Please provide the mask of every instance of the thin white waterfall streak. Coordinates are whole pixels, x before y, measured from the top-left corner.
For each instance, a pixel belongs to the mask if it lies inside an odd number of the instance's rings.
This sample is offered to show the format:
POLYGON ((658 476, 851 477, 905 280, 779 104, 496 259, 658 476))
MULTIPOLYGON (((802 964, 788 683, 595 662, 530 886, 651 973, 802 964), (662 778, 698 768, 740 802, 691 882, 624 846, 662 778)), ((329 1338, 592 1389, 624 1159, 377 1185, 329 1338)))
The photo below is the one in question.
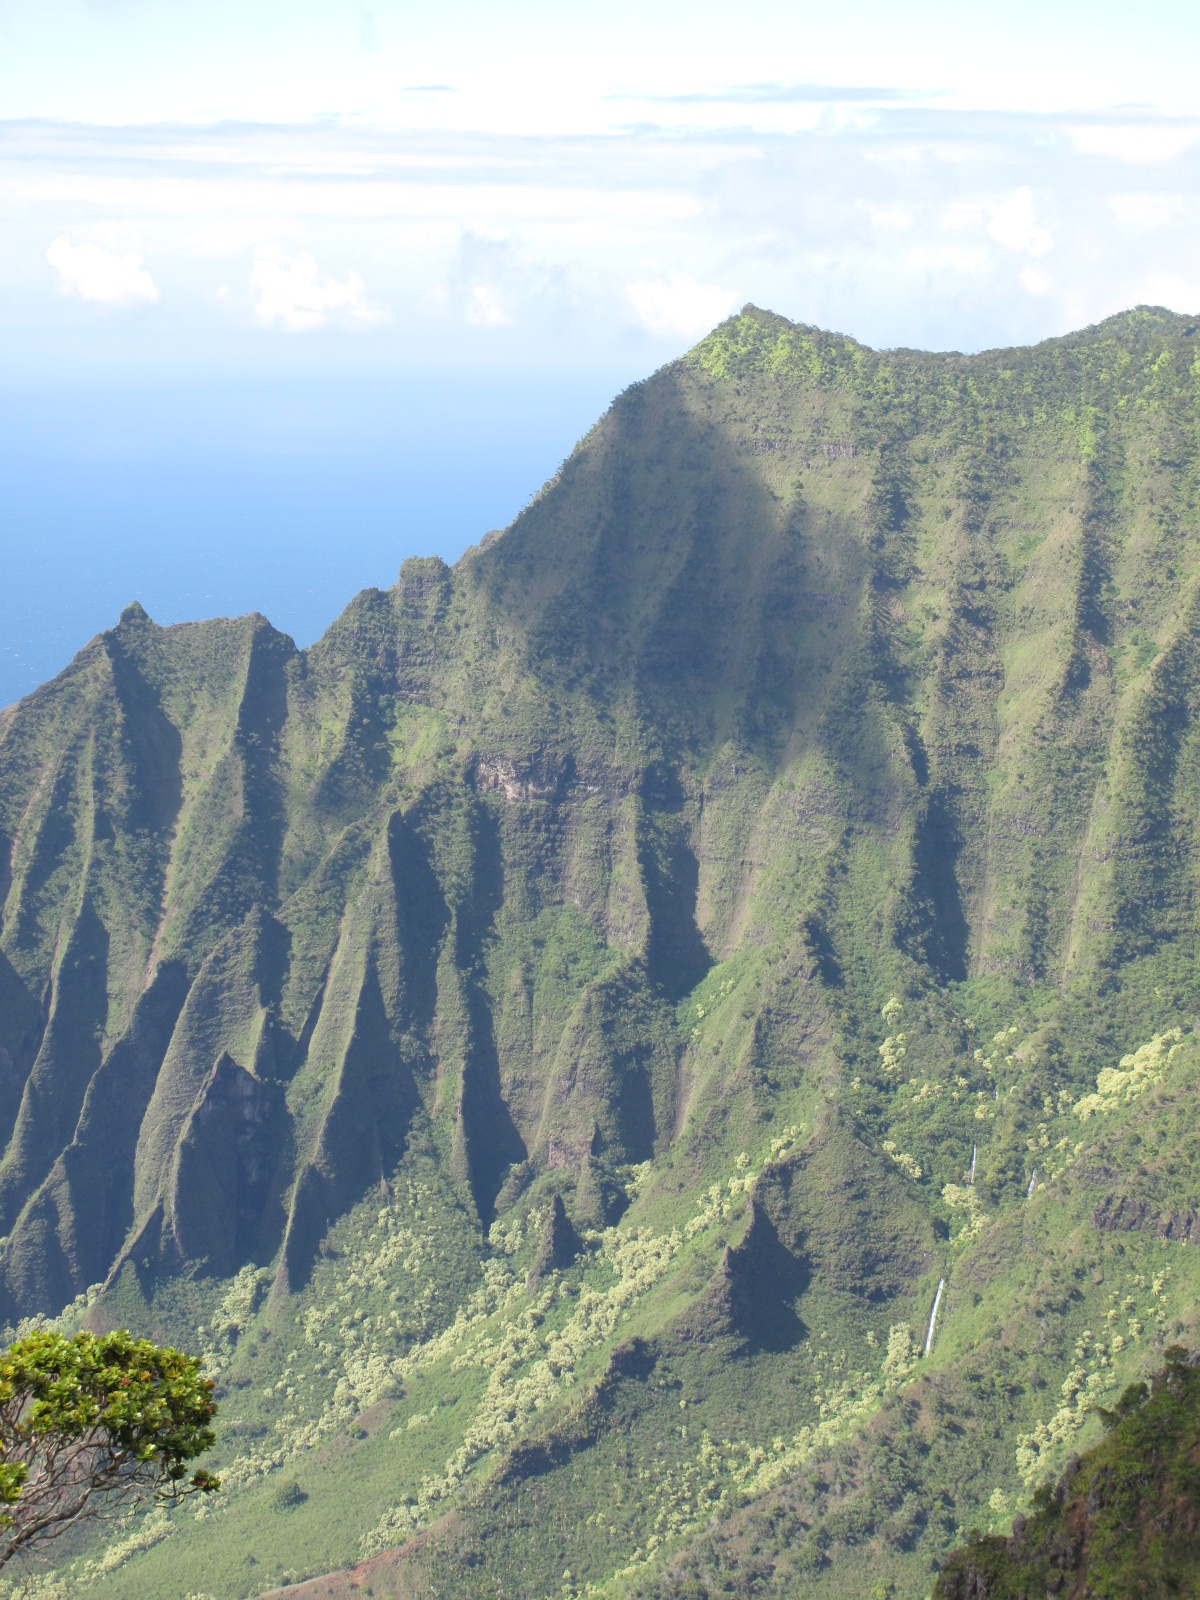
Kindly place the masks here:
POLYGON ((1027 1199, 1031 1197, 1033 1192, 1037 1174, 1036 1175, 1036 1168, 1031 1175, 1026 1196, 1027 1199))
POLYGON ((973 1151, 969 1177, 968 1182, 970 1186, 974 1185, 977 1155, 977 1144, 973 1144, 973 1151))
POLYGON ((924 1349, 924 1355, 929 1356, 934 1338, 937 1317, 945 1281, 943 1277, 939 1282, 932 1309, 924 1349))

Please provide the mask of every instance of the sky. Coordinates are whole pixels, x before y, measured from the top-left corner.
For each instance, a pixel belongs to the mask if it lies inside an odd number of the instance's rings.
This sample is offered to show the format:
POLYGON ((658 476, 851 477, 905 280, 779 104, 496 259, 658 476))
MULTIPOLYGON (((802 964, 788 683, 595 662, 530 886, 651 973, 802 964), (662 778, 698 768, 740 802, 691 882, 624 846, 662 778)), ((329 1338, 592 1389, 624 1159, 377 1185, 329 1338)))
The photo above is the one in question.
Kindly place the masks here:
POLYGON ((318 0, 0 0, 0 705, 41 683, 136 596, 159 622, 256 609, 307 645, 363 585, 391 583, 405 555, 436 552, 452 560, 490 528, 507 524, 620 389, 674 357, 747 300, 879 346, 978 349, 1051 337, 1141 302, 1200 311, 1200 7, 1177 4, 965 4, 657 3, 334 3, 318 0))

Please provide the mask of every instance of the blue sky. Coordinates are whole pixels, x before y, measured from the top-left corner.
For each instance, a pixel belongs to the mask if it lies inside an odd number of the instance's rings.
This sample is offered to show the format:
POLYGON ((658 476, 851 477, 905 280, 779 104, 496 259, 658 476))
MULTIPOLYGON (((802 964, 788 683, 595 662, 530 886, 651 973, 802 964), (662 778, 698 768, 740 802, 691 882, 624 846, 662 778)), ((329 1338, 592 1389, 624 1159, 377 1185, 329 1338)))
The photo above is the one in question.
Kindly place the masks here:
POLYGON ((135 593, 159 620, 256 607, 307 643, 363 583, 390 581, 403 555, 436 549, 451 559, 489 527, 506 523, 618 389, 671 357, 747 299, 876 344, 968 348, 1037 340, 1143 301, 1200 311, 1200 7, 1169 4, 912 5, 712 4, 337 4, 300 0, 0 0, 0 530, 8 576, 0 592, 0 704, 46 677, 135 593))

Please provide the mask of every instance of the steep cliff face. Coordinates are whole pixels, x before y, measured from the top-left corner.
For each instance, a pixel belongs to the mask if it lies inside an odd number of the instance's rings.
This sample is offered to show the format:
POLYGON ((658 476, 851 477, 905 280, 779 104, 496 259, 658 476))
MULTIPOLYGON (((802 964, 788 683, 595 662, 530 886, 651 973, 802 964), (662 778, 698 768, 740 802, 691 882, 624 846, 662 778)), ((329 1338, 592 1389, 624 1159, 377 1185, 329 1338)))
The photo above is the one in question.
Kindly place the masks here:
POLYGON ((453 1262, 375 1353, 400 1363, 448 1326, 528 1224, 530 1300, 590 1268, 597 1240, 702 1215, 730 1235, 675 1282, 670 1308, 691 1349, 724 1340, 752 1365, 837 1335, 888 1340, 891 1324, 922 1321, 960 1235, 967 1187, 991 1216, 1018 1205, 1051 1158, 1048 1128, 1107 1064, 1196 1007, 1200 585, 1200 335, 1188 320, 1144 310, 1045 346, 969 357, 879 352, 747 308, 681 360, 623 395, 514 526, 458 562, 408 561, 391 591, 365 591, 307 653, 256 617, 161 629, 133 606, 56 680, 0 716, 0 1315, 51 1314, 93 1286, 92 1316, 192 1317, 247 1284, 243 1323, 306 1315, 375 1206, 420 1236, 454 1225, 453 1262), (534 1258, 552 1196, 580 1249, 534 1258))

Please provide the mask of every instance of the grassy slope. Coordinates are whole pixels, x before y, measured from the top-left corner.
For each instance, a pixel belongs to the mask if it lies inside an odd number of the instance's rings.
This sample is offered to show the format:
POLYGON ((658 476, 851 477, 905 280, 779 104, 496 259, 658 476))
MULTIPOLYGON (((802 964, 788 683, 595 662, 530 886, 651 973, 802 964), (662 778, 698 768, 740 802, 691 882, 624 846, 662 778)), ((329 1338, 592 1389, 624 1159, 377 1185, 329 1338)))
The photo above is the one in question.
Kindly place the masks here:
POLYGON ((1193 1319, 1190 1252, 1155 1242, 1160 1212, 1182 1218, 1192 1155, 1169 1087, 1192 1068, 1187 1042, 1149 1094, 1083 1122, 1073 1110, 1101 1069, 1195 1011, 1196 362, 1186 321, 1143 311, 1039 348, 967 358, 885 353, 749 311, 618 402, 509 533, 459 563, 408 562, 390 592, 367 591, 306 655, 257 619, 160 630, 133 609, 53 683, 0 718, 0 830, 10 842, 0 950, 3 1290, 10 1316, 56 1308, 98 1282, 72 1313, 203 1341, 223 1387, 223 1508, 151 1527, 146 1549, 89 1569, 98 1593, 241 1595, 418 1537, 373 1567, 375 1592, 547 1593, 696 1584, 926 1592, 931 1564, 970 1520, 1000 1519, 1088 1424, 1063 1381, 1106 1394, 1193 1319), (585 1240, 576 1263, 526 1288, 555 1191, 585 1240), (917 1378, 914 1350, 944 1274, 939 1342, 917 1378), (1125 1208, 1094 1218, 1117 1173, 1129 1182, 1125 1208))

